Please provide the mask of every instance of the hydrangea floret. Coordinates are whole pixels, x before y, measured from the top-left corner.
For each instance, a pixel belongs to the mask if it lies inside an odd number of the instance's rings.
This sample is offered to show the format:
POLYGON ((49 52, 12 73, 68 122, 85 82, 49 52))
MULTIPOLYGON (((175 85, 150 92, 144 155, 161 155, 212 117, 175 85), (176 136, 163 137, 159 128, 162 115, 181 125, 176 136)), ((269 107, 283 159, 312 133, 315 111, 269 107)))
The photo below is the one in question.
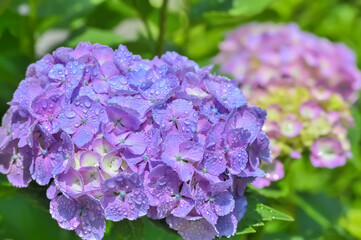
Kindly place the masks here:
POLYGON ((102 239, 105 231, 105 220, 118 221, 125 219, 134 220, 144 216, 154 219, 163 219, 186 240, 204 240, 224 236, 230 237, 235 234, 238 222, 242 219, 248 203, 244 195, 245 184, 264 174, 258 167, 261 161, 270 161, 269 141, 262 129, 266 119, 266 112, 258 107, 249 106, 243 94, 231 80, 211 73, 212 66, 201 68, 194 62, 174 52, 168 52, 161 57, 147 60, 133 54, 121 45, 115 50, 99 44, 81 43, 74 49, 62 47, 28 67, 25 80, 21 82, 10 103, 10 107, 3 118, 0 130, 0 172, 7 175, 9 181, 16 187, 27 187, 31 180, 48 187, 47 196, 50 200, 50 212, 61 228, 73 230, 83 239, 102 239))

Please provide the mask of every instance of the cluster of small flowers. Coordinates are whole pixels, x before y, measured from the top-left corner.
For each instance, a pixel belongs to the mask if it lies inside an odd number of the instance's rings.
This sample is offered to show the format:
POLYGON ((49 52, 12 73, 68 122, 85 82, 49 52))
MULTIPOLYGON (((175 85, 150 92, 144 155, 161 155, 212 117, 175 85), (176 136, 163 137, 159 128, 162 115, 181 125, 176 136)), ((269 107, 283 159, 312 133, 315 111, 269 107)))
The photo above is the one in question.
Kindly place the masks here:
POLYGON ((9 181, 16 187, 27 187, 32 179, 41 185, 49 185, 46 196, 51 199, 50 213, 63 229, 74 230, 82 239, 102 239, 105 229, 105 220, 118 221, 125 219, 133 220, 146 215, 153 219, 166 218, 166 222, 184 238, 190 240, 211 239, 217 236, 230 236, 235 234, 237 226, 246 209, 247 201, 243 194, 247 183, 265 174, 258 167, 261 160, 270 161, 269 141, 262 129, 267 113, 258 107, 248 106, 243 94, 231 80, 210 73, 211 67, 200 68, 197 64, 171 51, 152 60, 144 60, 130 52, 122 45, 116 50, 97 44, 81 43, 74 49, 60 48, 28 67, 25 80, 20 83, 0 128, 0 172, 7 175, 9 181))
POLYGON ((356 61, 354 53, 344 45, 339 43, 333 43, 328 40, 300 30, 296 24, 287 24, 287 25, 268 23, 249 23, 229 33, 225 40, 220 45, 220 53, 215 59, 216 62, 221 64, 221 70, 232 75, 236 80, 245 85, 245 87, 255 89, 268 89, 275 86, 305 87, 309 89, 313 89, 317 88, 340 94, 345 99, 350 102, 354 102, 358 95, 357 91, 361 88, 361 75, 356 65, 356 61))
POLYGON ((361 83, 361 75, 356 65, 355 57, 352 51, 342 44, 335 44, 330 41, 302 31, 295 24, 281 25, 269 23, 249 23, 229 33, 225 41, 220 44, 220 54, 215 58, 215 62, 220 63, 222 71, 230 74, 241 84, 241 88, 246 96, 253 96, 250 100, 252 104, 262 107, 268 111, 268 119, 263 129, 271 139, 272 163, 265 163, 260 166, 266 173, 266 177, 257 179, 253 184, 258 187, 269 186, 271 181, 276 181, 285 176, 282 163, 276 157, 290 156, 298 159, 305 150, 310 149, 311 154, 310 158, 313 166, 332 168, 344 165, 346 160, 350 155, 350 146, 347 136, 347 129, 353 126, 353 121, 349 110, 350 106, 357 98, 361 83))
POLYGON ((316 98, 306 88, 283 88, 279 87, 270 91, 257 91, 257 99, 253 102, 268 110, 267 120, 263 129, 270 138, 271 157, 275 160, 271 163, 265 163, 260 166, 266 173, 265 178, 257 179, 253 184, 258 187, 262 187, 270 185, 270 181, 276 181, 282 178, 284 174, 282 164, 277 158, 288 156, 295 159, 300 158, 302 153, 307 149, 310 149, 310 159, 313 166, 318 167, 334 168, 345 164, 347 158, 351 157, 350 144, 347 135, 347 131, 354 123, 349 110, 351 106, 339 95, 333 94, 316 98))

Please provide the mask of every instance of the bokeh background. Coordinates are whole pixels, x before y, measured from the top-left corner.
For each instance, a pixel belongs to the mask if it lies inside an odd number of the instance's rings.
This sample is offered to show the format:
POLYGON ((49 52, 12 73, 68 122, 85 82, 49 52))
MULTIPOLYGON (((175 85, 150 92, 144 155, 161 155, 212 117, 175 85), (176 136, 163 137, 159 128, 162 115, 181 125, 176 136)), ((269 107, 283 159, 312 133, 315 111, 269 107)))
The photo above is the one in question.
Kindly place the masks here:
MULTIPOLYGON (((361 1, 355 0, 164 0, 86 0, 0 0, 0 115, 4 114, 15 90, 25 75, 26 67, 47 53, 60 46, 75 47, 79 41, 105 44, 115 48, 120 44, 126 45, 131 52, 138 54, 145 58, 151 58, 166 51, 176 51, 194 60, 202 66, 210 64, 212 59, 218 52, 218 43, 224 39, 226 33, 241 24, 254 21, 263 22, 294 22, 300 25, 301 29, 338 42, 343 42, 357 53, 359 67, 361 61, 361 1)), ((263 197, 262 201, 294 217, 296 221, 290 223, 273 221, 261 226, 248 229, 252 234, 233 237, 232 239, 290 239, 294 240, 323 239, 361 239, 361 105, 359 100, 353 107, 352 112, 356 124, 349 134, 352 145, 353 158, 349 160, 345 167, 330 170, 313 168, 307 159, 291 164, 284 180, 268 189, 254 190, 263 197)), ((71 232, 60 229, 50 215, 44 190, 31 185, 29 189, 17 189, 10 187, 5 177, 0 176, 0 239, 27 240, 64 239, 79 239, 71 232)), ((114 226, 108 225, 105 239, 179 239, 177 236, 148 220, 143 219, 131 224, 125 221, 120 225, 114 226)))

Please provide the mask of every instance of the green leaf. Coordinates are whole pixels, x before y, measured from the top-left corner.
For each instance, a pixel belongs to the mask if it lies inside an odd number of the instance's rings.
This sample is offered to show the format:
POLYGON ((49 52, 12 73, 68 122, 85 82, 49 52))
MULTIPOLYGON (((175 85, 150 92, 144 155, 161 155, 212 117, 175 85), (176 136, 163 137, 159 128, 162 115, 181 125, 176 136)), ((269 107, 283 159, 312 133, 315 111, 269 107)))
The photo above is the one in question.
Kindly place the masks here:
POLYGON ((144 239, 149 240, 147 239, 156 240, 180 240, 182 239, 174 230, 170 229, 168 225, 163 221, 155 220, 151 220, 147 217, 143 217, 142 219, 144 224, 144 236, 143 234, 144 239))
POLYGON ((91 12, 97 4, 99 4, 104 0, 79 0, 75 1, 71 0, 38 0, 37 9, 37 16, 40 17, 47 17, 57 15, 65 17, 80 15, 85 14, 83 13, 91 12))
POLYGON ((235 15, 250 16, 255 15, 263 11, 271 2, 271 0, 233 0, 233 6, 231 10, 229 12, 230 14, 235 15))
POLYGON ((117 46, 125 41, 122 38, 111 31, 94 28, 90 27, 81 33, 73 37, 68 41, 66 45, 70 47, 74 47, 78 45, 79 42, 89 41, 94 44, 94 43, 98 43, 106 45, 115 46, 117 46))
POLYGON ((241 220, 238 226, 237 231, 237 235, 252 233, 256 232, 255 227, 263 226, 265 221, 271 221, 275 220, 286 221, 295 221, 292 217, 286 214, 274 209, 259 202, 258 198, 251 194, 247 199, 248 203, 246 212, 244 216, 241 220))
POLYGON ((19 195, 18 193, 23 190, 16 190, 14 194, 0 199, 0 215, 2 216, 2 220, 0 223, 0 239, 11 239, 18 240, 22 239, 31 240, 75 240, 79 239, 73 231, 61 229, 56 221, 52 219, 48 209, 49 207, 45 210, 40 206, 36 204, 36 199, 32 199, 28 196, 19 195))
POLYGON ((334 224, 340 216, 343 210, 342 206, 338 200, 331 198, 327 195, 318 193, 319 194, 302 194, 301 193, 292 196, 293 199, 299 207, 301 209, 309 215, 313 219, 324 228, 328 228, 334 224))
POLYGON ((241 229, 237 229, 237 231, 236 235, 242 235, 252 233, 256 233, 256 231, 253 227, 249 226, 247 227, 242 227, 241 229))
POLYGON ((302 158, 293 160, 288 167, 284 168, 289 170, 287 170, 287 174, 284 180, 281 180, 288 183, 290 188, 297 191, 310 191, 314 192, 319 191, 323 189, 332 181, 331 170, 321 169, 315 168, 311 163, 309 157, 309 153, 305 152, 302 156, 302 158))
POLYGON ((232 1, 228 0, 220 0, 212 1, 206 0, 202 0, 194 4, 190 10, 190 19, 193 20, 203 16, 205 13, 213 11, 222 12, 220 11, 226 12, 231 9, 232 5, 232 1))
POLYGON ((224 26, 228 28, 237 26, 238 25, 242 24, 245 20, 246 19, 242 16, 236 15, 231 15, 230 13, 226 12, 214 11, 210 11, 212 12, 207 12, 204 14, 204 18, 208 25, 213 26, 224 26))
MULTIPOLYGON (((0 69, 3 75, 4 74, 19 75, 19 66, 14 62, 8 59, 0 54, 0 69)), ((11 83, 10 79, 3 79, 3 81, 9 81, 7 82, 11 83)))
POLYGON ((104 239, 115 240, 139 240, 143 239, 143 220, 139 219, 133 221, 127 220, 126 219, 119 222, 113 222, 112 225, 110 234, 104 239))
POLYGON ((274 220, 289 221, 294 221, 294 219, 290 216, 272 208, 263 204, 259 203, 258 205, 257 203, 257 207, 256 211, 261 215, 262 221, 270 221, 274 220))
POLYGON ((137 11, 138 11, 140 16, 145 19, 152 13, 153 8, 150 4, 148 0, 123 0, 123 2, 124 2, 133 8, 137 11))
MULTIPOLYGON (((93 27, 104 29, 110 29, 116 27, 120 22, 128 17, 135 17, 135 16, 132 9, 128 7, 128 12, 120 12, 117 8, 113 6, 117 3, 121 4, 120 3, 122 2, 118 2, 106 1, 104 2, 98 6, 96 8, 87 18, 87 25, 93 27), (100 22, 99 19, 103 19, 100 22)), ((127 6, 124 3, 123 5, 127 6)))
POLYGON ((10 183, 2 180, 2 178, 1 176, 0 183, 0 199, 8 196, 12 195, 16 190, 10 183))
POLYGON ((205 24, 200 24, 193 27, 190 31, 189 36, 181 35, 177 37, 179 38, 174 40, 180 45, 184 44, 185 40, 187 40, 185 45, 186 51, 186 55, 190 58, 194 60, 200 59, 204 59, 205 57, 209 57, 213 55, 217 52, 218 43, 221 41, 224 30, 222 29, 214 29, 208 30, 205 24), (199 41, 200 38, 203 41, 199 41))

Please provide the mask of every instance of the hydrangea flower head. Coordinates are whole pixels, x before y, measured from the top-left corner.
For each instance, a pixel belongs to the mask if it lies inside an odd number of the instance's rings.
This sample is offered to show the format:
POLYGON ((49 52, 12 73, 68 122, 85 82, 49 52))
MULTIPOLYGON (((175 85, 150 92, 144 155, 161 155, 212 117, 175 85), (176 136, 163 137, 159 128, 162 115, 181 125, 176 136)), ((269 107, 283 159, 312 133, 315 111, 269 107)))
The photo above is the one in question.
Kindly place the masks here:
POLYGON ((258 179, 253 184, 258 187, 268 186, 272 181, 276 181, 282 178, 284 173, 281 159, 285 157, 300 158, 307 148, 311 151, 310 158, 313 166, 332 168, 344 165, 347 158, 351 157, 350 144, 347 138, 347 130, 353 126, 353 120, 349 111, 350 106, 357 98, 361 85, 361 74, 356 65, 356 60, 353 52, 344 45, 339 43, 333 43, 326 39, 301 31, 296 24, 251 23, 240 27, 228 34, 225 40, 220 45, 220 54, 215 58, 215 62, 220 64, 221 71, 230 74, 239 83, 242 90, 252 103, 267 110, 268 117, 263 129, 270 138, 273 163, 264 163, 259 167, 266 172, 266 178, 258 179))
POLYGON ((341 96, 337 94, 330 94, 328 98, 317 99, 306 88, 282 88, 280 87, 266 92, 262 90, 257 93, 259 97, 254 103, 264 108, 268 109, 268 117, 263 129, 270 138, 270 147, 272 152, 271 156, 274 161, 273 163, 262 163, 259 167, 265 171, 266 175, 266 179, 255 181, 255 186, 261 187, 270 185, 270 181, 276 181, 282 178, 284 174, 282 163, 276 159, 280 158, 289 157, 295 159, 301 158, 302 153, 310 148, 310 159, 313 166, 331 168, 342 166, 346 163, 346 159, 351 157, 350 147, 350 143, 347 137, 347 130, 352 127, 354 123, 350 111, 350 104, 343 100, 341 96))
POLYGON ((231 74, 237 81, 243 84, 247 88, 268 89, 275 86, 305 87, 311 89, 317 89, 326 90, 332 93, 338 93, 345 99, 350 102, 356 101, 358 95, 357 91, 361 89, 361 74, 357 68, 355 54, 344 45, 339 43, 332 43, 327 39, 318 37, 309 33, 301 31, 296 24, 251 23, 240 27, 228 34, 225 40, 220 45, 220 52, 215 61, 221 65, 221 71, 231 74))
MULTIPOLYGON (((60 48, 28 67, 25 80, 20 83, 0 128, 0 173, 7 174, 9 182, 18 187, 26 187, 32 179, 41 185, 49 185, 47 196, 50 200, 50 213, 62 228, 75 231, 82 239, 102 239, 105 229, 105 220, 118 221, 125 219, 134 220, 144 216, 154 219, 163 219, 186 240, 212 239, 217 237, 234 235, 239 222, 244 214, 247 202, 243 195, 245 184, 264 174, 258 167, 262 161, 270 161, 269 141, 262 129, 266 119, 266 112, 258 107, 248 106, 243 94, 231 80, 211 73, 211 67, 200 68, 196 63, 171 51, 150 61, 130 53, 124 45, 115 50, 98 44, 80 43, 75 49, 60 48)), ((320 157, 316 153, 315 162, 320 157)), ((319 142, 320 148, 325 142, 319 142)))

